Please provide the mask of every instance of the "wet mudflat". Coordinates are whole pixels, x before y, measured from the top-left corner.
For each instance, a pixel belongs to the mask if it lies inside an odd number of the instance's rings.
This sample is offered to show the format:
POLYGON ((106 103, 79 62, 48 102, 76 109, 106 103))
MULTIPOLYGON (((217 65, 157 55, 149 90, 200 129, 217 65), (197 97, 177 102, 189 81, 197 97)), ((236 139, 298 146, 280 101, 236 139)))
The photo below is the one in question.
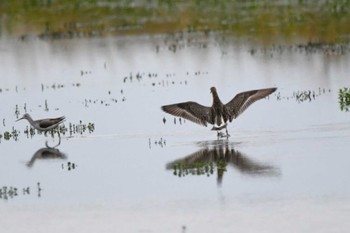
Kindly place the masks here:
MULTIPOLYGON (((307 19, 289 17, 282 25, 290 25, 293 20, 307 29, 300 27, 290 41, 285 39, 294 28, 282 31, 283 44, 277 38, 278 26, 270 26, 265 30, 251 30, 263 27, 265 21, 251 16, 257 13, 254 9, 266 9, 242 4, 247 17, 254 20, 237 21, 225 13, 219 21, 205 19, 206 9, 186 18, 191 26, 180 32, 168 33, 161 28, 177 31, 172 21, 143 20, 142 11, 132 22, 141 22, 142 27, 129 27, 129 21, 115 32, 111 31, 111 22, 102 20, 92 26, 90 34, 83 34, 85 22, 74 23, 69 14, 62 16, 66 31, 60 31, 50 19, 46 26, 23 12, 27 21, 39 22, 33 26, 32 32, 12 30, 13 35, 1 34, 0 45, 0 207, 0 232, 6 232, 277 232, 347 232, 350 225, 348 219, 350 208, 349 168, 350 164, 349 152, 350 124, 347 99, 349 83, 350 46, 345 40, 348 27, 340 27, 338 36, 318 30, 314 31, 316 38, 324 34, 324 40, 304 40, 309 35, 307 19), (277 86, 277 91, 268 97, 255 103, 227 127, 232 137, 218 140, 210 126, 204 127, 162 112, 161 105, 190 101, 195 101, 206 106, 212 105, 211 86, 216 87, 222 101, 226 103, 236 94, 243 91, 277 86), (15 121, 27 112, 35 119, 66 116, 66 120, 60 128, 61 142, 59 146, 53 147, 58 141, 57 130, 46 135, 30 128, 27 121, 15 121), (339 104, 339 95, 347 101, 339 104), (164 25, 154 32, 154 25, 164 25), (137 28, 141 28, 141 35, 134 32, 137 28)), ((327 14, 327 19, 333 19, 329 25, 343 25, 339 17, 333 17, 336 13, 348 17, 347 8, 334 6, 327 14)), ((171 8, 166 5, 158 13, 167 12, 169 19, 175 19, 182 8, 171 8)), ((285 16, 275 9, 283 6, 276 5, 266 19, 285 16)), ((22 24, 23 18, 15 17, 14 25, 22 24)), ((208 13, 218 13, 216 4, 208 13)), ((300 11, 291 7, 291 17, 300 11)), ((112 9, 124 9, 114 5, 112 9)))

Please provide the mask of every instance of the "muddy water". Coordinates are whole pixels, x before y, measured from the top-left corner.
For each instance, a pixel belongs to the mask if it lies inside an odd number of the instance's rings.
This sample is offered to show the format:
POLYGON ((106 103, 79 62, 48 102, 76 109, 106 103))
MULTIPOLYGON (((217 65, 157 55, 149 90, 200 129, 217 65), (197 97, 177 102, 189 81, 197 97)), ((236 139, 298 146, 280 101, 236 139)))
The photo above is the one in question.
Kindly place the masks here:
POLYGON ((339 111, 338 90, 349 85, 349 68, 350 56, 330 53, 319 47, 314 51, 287 48, 282 51, 253 49, 248 45, 219 41, 220 35, 206 36, 196 36, 190 40, 177 40, 168 36, 62 40, 44 41, 33 38, 25 42, 4 38, 0 42, 1 83, 0 87, 1 133, 17 131, 18 135, 7 140, 2 136, 0 146, 0 162, 1 208, 0 229, 9 232, 61 232, 72 228, 76 232, 96 231, 103 232, 119 231, 124 232, 266 232, 276 231, 291 232, 310 231, 325 232, 346 232, 349 226, 347 219, 350 204, 349 173, 350 160, 348 155, 350 131, 349 113, 339 111), (217 140, 215 133, 206 128, 167 115, 160 110, 161 105, 192 100, 208 106, 212 103, 209 89, 215 85, 223 102, 227 102, 238 92, 255 88, 278 87, 277 92, 253 105, 229 126, 231 137, 227 140, 217 140), (61 145, 54 149, 45 148, 45 140, 52 146, 59 139, 36 134, 31 137, 24 133, 28 124, 24 121, 14 122, 25 112, 30 113, 34 119, 66 115, 65 125, 94 123, 94 131, 63 135, 61 145))

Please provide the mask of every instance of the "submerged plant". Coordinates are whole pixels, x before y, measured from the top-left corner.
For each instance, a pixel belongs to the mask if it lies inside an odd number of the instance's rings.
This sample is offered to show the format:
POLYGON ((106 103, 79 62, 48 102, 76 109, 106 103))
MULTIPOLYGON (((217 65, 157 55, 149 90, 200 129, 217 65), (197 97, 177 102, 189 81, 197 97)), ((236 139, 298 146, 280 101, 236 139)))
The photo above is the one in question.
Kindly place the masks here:
POLYGON ((350 107, 350 88, 346 87, 342 88, 344 89, 339 89, 339 97, 338 95, 340 109, 341 111, 345 111, 348 112, 350 107))

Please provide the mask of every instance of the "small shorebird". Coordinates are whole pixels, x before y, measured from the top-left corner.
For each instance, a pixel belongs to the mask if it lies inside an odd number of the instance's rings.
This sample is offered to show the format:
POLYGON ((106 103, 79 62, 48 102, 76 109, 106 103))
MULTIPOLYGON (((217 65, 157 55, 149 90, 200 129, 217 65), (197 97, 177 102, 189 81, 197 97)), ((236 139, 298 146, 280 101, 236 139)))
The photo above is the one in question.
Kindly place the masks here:
POLYGON ((34 128, 45 133, 45 137, 47 132, 48 131, 55 128, 65 120, 65 118, 64 116, 57 118, 52 118, 36 120, 33 120, 29 114, 27 113, 25 113, 22 118, 21 118, 16 121, 19 121, 26 118, 33 128, 34 128))
POLYGON ((218 137, 228 137, 230 136, 227 129, 227 121, 232 122, 233 119, 235 119, 242 113, 252 104, 256 101, 261 99, 267 96, 276 91, 277 88, 269 88, 256 90, 252 90, 244 92, 238 94, 230 101, 226 104, 223 104, 219 98, 215 87, 211 87, 210 89, 213 99, 213 103, 211 107, 203 106, 197 103, 192 101, 168 105, 162 106, 161 109, 166 112, 175 116, 181 117, 191 121, 200 125, 207 126, 208 123, 213 125, 212 131, 213 130, 217 131, 218 137), (219 131, 225 128, 226 130, 226 135, 219 131))

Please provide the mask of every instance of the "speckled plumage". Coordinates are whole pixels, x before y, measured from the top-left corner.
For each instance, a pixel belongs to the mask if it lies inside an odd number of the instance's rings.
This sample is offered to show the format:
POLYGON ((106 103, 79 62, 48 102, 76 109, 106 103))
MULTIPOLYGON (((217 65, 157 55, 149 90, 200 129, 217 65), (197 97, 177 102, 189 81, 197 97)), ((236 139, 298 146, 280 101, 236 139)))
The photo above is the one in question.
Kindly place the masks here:
POLYGON ((227 130, 227 121, 232 122, 232 120, 237 118, 241 114, 252 104, 256 101, 265 97, 276 91, 277 88, 269 88, 256 90, 252 90, 244 92, 238 94, 230 101, 226 104, 222 103, 218 95, 215 87, 211 87, 211 91, 213 99, 213 103, 211 107, 204 106, 192 101, 174 104, 162 106, 161 109, 166 112, 175 116, 181 117, 191 121, 198 124, 205 126, 208 124, 215 125, 212 129, 218 131, 226 127, 227 138, 229 136, 227 130))
POLYGON ((50 130, 56 127, 60 124, 65 120, 65 118, 64 116, 56 118, 52 118, 36 120, 33 120, 29 114, 27 113, 25 114, 24 114, 22 118, 18 119, 17 121, 24 119, 27 119, 30 124, 36 129, 40 131, 44 131, 45 132, 50 130))

